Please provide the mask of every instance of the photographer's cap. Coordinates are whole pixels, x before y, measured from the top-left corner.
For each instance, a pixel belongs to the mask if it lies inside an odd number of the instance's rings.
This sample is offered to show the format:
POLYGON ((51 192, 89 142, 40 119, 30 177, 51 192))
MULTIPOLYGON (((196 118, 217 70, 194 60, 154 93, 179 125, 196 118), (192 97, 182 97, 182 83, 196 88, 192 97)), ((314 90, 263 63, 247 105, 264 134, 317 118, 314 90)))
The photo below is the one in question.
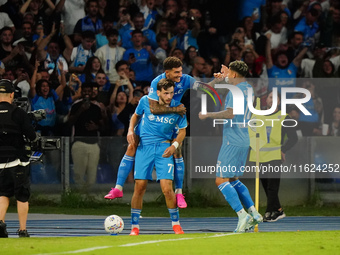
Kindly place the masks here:
POLYGON ((15 90, 13 85, 11 81, 6 79, 2 79, 1 81, 0 79, 0 93, 13 93, 15 90))

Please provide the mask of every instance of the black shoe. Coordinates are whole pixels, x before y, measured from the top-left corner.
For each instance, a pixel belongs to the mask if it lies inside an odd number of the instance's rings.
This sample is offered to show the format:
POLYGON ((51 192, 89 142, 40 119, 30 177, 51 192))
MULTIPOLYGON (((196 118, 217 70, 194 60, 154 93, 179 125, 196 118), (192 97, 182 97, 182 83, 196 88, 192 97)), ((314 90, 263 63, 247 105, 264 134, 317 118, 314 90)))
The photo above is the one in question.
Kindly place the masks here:
POLYGON ((6 238, 8 237, 8 233, 6 229, 6 225, 7 227, 6 223, 4 223, 1 219, 0 222, 0 238, 6 238))
POLYGON ((271 212, 266 212, 263 218, 263 222, 269 222, 271 219, 271 212))
POLYGON ((272 212, 271 216, 271 220, 268 222, 276 222, 276 221, 285 217, 286 217, 286 215, 283 210, 279 211, 276 211, 272 212))
POLYGON ((18 230, 17 232, 19 237, 30 237, 30 236, 27 231, 28 230, 18 230))

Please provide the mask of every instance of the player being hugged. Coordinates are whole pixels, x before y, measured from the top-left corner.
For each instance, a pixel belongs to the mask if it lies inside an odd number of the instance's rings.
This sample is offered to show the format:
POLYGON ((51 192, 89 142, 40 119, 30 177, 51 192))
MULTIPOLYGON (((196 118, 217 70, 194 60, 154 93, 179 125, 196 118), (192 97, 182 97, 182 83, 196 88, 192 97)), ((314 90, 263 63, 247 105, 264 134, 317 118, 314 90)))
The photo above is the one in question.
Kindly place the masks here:
MULTIPOLYGON (((135 144, 136 135, 134 129, 140 117, 143 116, 139 128, 140 143, 138 146, 136 153, 134 177, 135 179, 134 193, 131 201, 131 231, 130 235, 139 235, 139 219, 142 207, 144 194, 147 186, 148 180, 152 180, 152 172, 154 167, 156 167, 157 181, 160 181, 160 185, 166 201, 175 234, 184 234, 179 222, 179 211, 176 202, 175 194, 172 187, 174 175, 174 164, 173 155, 178 147, 185 137, 187 122, 186 117, 175 113, 169 114, 163 114, 155 115, 151 112, 148 97, 144 96, 140 101, 133 116, 132 116, 127 137, 129 144, 135 144), (171 142, 175 126, 178 126, 179 132, 176 138, 171 142)), ((175 83, 169 79, 161 79, 157 85, 157 94, 159 98, 159 104, 168 107, 175 107, 181 104, 173 99, 175 83)))

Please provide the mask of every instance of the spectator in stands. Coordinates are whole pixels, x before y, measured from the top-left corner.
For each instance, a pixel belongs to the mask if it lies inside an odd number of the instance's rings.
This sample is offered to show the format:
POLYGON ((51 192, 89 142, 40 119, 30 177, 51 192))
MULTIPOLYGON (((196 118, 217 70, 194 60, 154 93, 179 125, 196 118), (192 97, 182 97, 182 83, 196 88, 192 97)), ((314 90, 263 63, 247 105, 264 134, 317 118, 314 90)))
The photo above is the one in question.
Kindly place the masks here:
POLYGON ((169 40, 170 40, 172 36, 170 30, 170 25, 168 20, 164 18, 162 18, 157 22, 156 27, 156 37, 159 33, 160 34, 164 36, 169 40))
POLYGON ((96 0, 88 0, 86 3, 86 8, 87 16, 77 21, 77 22, 74 28, 74 39, 75 43, 80 43, 81 41, 81 32, 88 30, 89 30, 97 34, 101 32, 103 28, 102 21, 98 16, 98 1, 96 0))
POLYGON ((257 39, 260 35, 257 31, 256 33, 254 27, 254 22, 252 18, 253 17, 248 16, 246 17, 244 17, 242 21, 242 27, 244 31, 244 41, 245 45, 251 44, 251 45, 255 46, 255 43, 257 39))
MULTIPOLYGON (((307 47, 303 48, 301 51, 294 59, 291 63, 288 62, 288 58, 285 52, 281 51, 277 52, 275 56, 274 63, 273 62, 271 54, 271 44, 270 40, 271 34, 269 33, 266 35, 268 39, 266 49, 266 67, 267 65, 268 78, 276 78, 274 79, 270 79, 268 89, 268 91, 272 91, 273 88, 276 87, 278 88, 278 92, 281 93, 281 87, 295 87, 296 85, 297 70, 301 63, 301 61, 308 49, 307 47)), ((292 97, 292 94, 288 94, 287 97, 292 97)))
POLYGON ((293 32, 293 33, 290 40, 289 41, 288 45, 287 52, 288 61, 290 62, 297 56, 300 49, 300 47, 303 41, 303 38, 304 36, 302 32, 295 31, 297 32, 293 32))
POLYGON ((56 13, 61 13, 61 19, 64 21, 65 31, 66 34, 69 35, 73 34, 74 29, 77 22, 81 19, 85 17, 85 5, 86 1, 82 0, 57 0, 56 3, 57 3, 55 9, 56 13))
POLYGON ((263 14, 265 11, 266 1, 264 0, 255 0, 257 1, 251 0, 242 0, 239 7, 240 14, 239 15, 239 19, 241 20, 245 17, 252 17, 254 21, 255 31, 259 33, 262 29, 261 24, 261 20, 263 20, 263 14))
POLYGON ((204 70, 205 66, 205 62, 204 58, 198 56, 194 58, 193 67, 193 68, 189 75, 193 77, 198 80, 202 79, 200 78, 205 78, 204 70))
POLYGON ((180 16, 179 15, 179 9, 177 1, 173 0, 167 0, 165 3, 165 12, 163 17, 168 20, 170 24, 170 28, 174 29, 174 28, 176 25, 177 21, 180 16))
MULTIPOLYGON (((187 50, 185 51, 184 51, 180 49, 182 52, 185 52, 184 57, 184 63, 190 71, 188 72, 190 73, 193 67, 194 58, 198 56, 198 49, 194 46, 189 46, 187 50)), ((179 49, 178 47, 177 49, 179 49)))
POLYGON ((244 43, 240 43, 236 40, 229 45, 227 44, 225 44, 225 48, 226 54, 224 61, 224 65, 228 66, 229 64, 230 63, 236 60, 241 60, 244 49, 244 43))
POLYGON ((176 31, 177 33, 168 41, 171 46, 173 42, 176 46, 176 48, 178 48, 182 50, 182 51, 186 51, 190 46, 194 46, 197 50, 198 48, 197 41, 196 39, 200 31, 200 25, 197 19, 194 18, 194 26, 191 30, 189 29, 187 20, 184 18, 179 18, 176 24, 176 31))
POLYGON ((248 68, 248 76, 251 78, 256 78, 254 79, 250 79, 249 83, 250 82, 254 90, 254 93, 256 97, 260 97, 262 99, 261 104, 265 107, 266 107, 265 96, 267 95, 268 83, 268 76, 266 66, 261 56, 259 56, 252 45, 246 45, 246 49, 243 54, 243 59, 246 64, 247 64, 248 68))
POLYGON ((101 110, 99 106, 90 102, 93 91, 94 83, 83 83, 81 93, 82 99, 77 101, 72 106, 68 120, 70 125, 74 126, 74 142, 71 149, 71 152, 74 165, 73 172, 74 173, 73 177, 75 184, 84 189, 87 190, 96 182, 97 170, 100 154, 100 149, 98 145, 98 137, 100 128, 102 124, 101 110))
POLYGON ((135 89, 133 92, 132 98, 122 111, 121 111, 117 117, 124 126, 124 131, 122 135, 125 136, 127 135, 130 119, 134 112, 139 102, 139 101, 144 95, 143 91, 138 89, 135 89))
POLYGON ((141 0, 139 5, 140 11, 144 16, 145 21, 144 26, 145 28, 150 29, 148 28, 153 29, 154 25, 155 25, 158 14, 157 10, 155 8, 155 0, 141 0))
POLYGON ((4 27, 0 32, 0 59, 3 64, 7 67, 10 68, 14 68, 18 65, 20 64, 25 66, 25 68, 31 68, 30 64, 29 64, 27 56, 26 57, 24 46, 20 44, 16 46, 14 48, 12 44, 13 40, 13 34, 12 29, 8 27, 4 27))
POLYGON ((281 20, 280 13, 279 15, 273 16, 270 22, 270 30, 268 30, 264 35, 271 34, 270 40, 271 42, 271 49, 276 49, 282 44, 286 44, 287 42, 287 30, 283 25, 281 20))
POLYGON ((108 31, 114 28, 113 22, 113 18, 110 16, 106 16, 102 19, 103 27, 103 31, 100 33, 96 34, 96 49, 98 49, 107 44, 108 44, 107 36, 106 35, 107 31, 108 31))
MULTIPOLYGON (((311 79, 306 79, 308 80, 304 80, 301 87, 306 89, 310 91, 311 95, 311 100, 303 104, 306 109, 311 113, 311 115, 307 115, 300 113, 298 120, 298 124, 299 128, 302 132, 303 136, 308 136, 321 135, 321 131, 320 127, 323 119, 323 103, 321 98, 317 95, 315 86, 311 79)), ((305 95, 298 94, 294 97, 299 98, 304 97, 305 95)))
MULTIPOLYGON (((54 134, 54 128, 56 121, 56 114, 55 101, 62 99, 62 94, 66 84, 65 72, 61 71, 61 83, 56 90, 52 89, 49 81, 41 79, 37 81, 37 75, 39 63, 37 60, 36 62, 35 68, 31 79, 29 96, 32 100, 31 104, 32 110, 36 110, 43 109, 46 111, 46 118, 38 122, 36 129, 41 132, 41 135, 46 136, 50 136, 54 134)), ((60 70, 63 70, 63 65, 62 61, 58 61, 59 69, 60 70)))
POLYGON ((92 48, 95 42, 95 34, 91 31, 83 31, 81 34, 81 43, 78 47, 73 47, 72 52, 71 54, 65 55, 66 61, 67 59, 69 63, 70 61, 69 72, 70 72, 78 74, 82 73, 89 58, 93 56, 92 48))
POLYGON ((118 39, 118 31, 115 29, 111 29, 106 32, 108 42, 109 43, 105 45, 98 49, 95 53, 95 54, 99 59, 104 70, 109 79, 110 83, 114 84, 119 77, 115 69, 115 66, 118 61, 122 60, 125 49, 117 45, 118 39))
POLYGON ((332 6, 332 7, 327 15, 324 19, 322 23, 322 26, 320 40, 322 42, 328 47, 340 47, 340 5, 338 0, 338 6, 332 6))
POLYGON ((310 7, 307 12, 306 17, 303 17, 295 27, 294 30, 302 32, 304 35, 304 41, 306 41, 312 44, 316 43, 315 42, 315 35, 318 31, 319 29, 319 25, 317 21, 319 17, 320 13, 316 8, 310 7))
MULTIPOLYGON (((130 82, 134 89, 137 85, 135 81, 135 73, 130 67, 128 62, 124 60, 120 60, 122 61, 118 61, 116 65, 115 64, 115 68, 118 74, 119 74, 120 80, 128 80, 128 82, 130 82)), ((127 82, 124 82, 124 85, 120 86, 118 92, 123 91, 127 92, 128 90, 127 82)))
POLYGON ((209 81, 210 81, 210 79, 214 77, 213 74, 214 74, 213 67, 214 69, 214 64, 212 60, 209 58, 207 59, 205 59, 204 74, 205 78, 207 79, 206 82, 209 81))
POLYGON ((169 46, 167 37, 166 36, 162 34, 158 34, 156 37, 157 42, 159 46, 156 50, 155 53, 155 57, 156 57, 158 61, 157 65, 154 65, 154 75, 155 77, 164 72, 163 67, 163 62, 168 55, 168 50, 169 46))
POLYGON ((41 22, 48 28, 50 28, 51 22, 51 18, 50 20, 51 15, 55 8, 55 6, 51 0, 27 0, 21 7, 19 12, 23 17, 27 11, 34 14, 34 23, 36 24, 40 22, 41 22))
MULTIPOLYGON (((33 44, 33 27, 32 23, 28 22, 23 22, 21 27, 21 34, 20 32, 18 37, 17 35, 17 39, 18 40, 14 41, 13 46, 17 46, 19 42, 20 44, 21 42, 24 47, 27 56, 29 60, 31 56, 31 54, 35 48, 33 44)), ((20 31, 20 30, 16 30, 16 32, 20 31)))
MULTIPOLYGON (((192 66, 190 68, 189 66, 186 62, 184 58, 184 56, 183 51, 177 48, 176 48, 170 52, 169 56, 173 56, 179 58, 182 62, 183 63, 182 68, 182 73, 185 74, 189 74, 191 72, 192 66)), ((196 49, 195 52, 197 55, 196 49)), ((190 46, 188 49, 190 50, 190 46)))
MULTIPOLYGON (((56 32, 55 25, 53 25, 52 28, 51 33, 43 39, 37 48, 37 60, 43 62, 43 68, 47 70, 50 74, 55 73, 60 73, 61 70, 58 69, 59 65, 57 63, 60 61, 64 62, 63 63, 63 69, 64 71, 68 71, 68 67, 67 62, 63 56, 61 55, 59 43, 56 41, 52 40, 52 39, 56 32), (47 50, 45 50, 46 45, 47 46, 47 50)), ((63 37, 64 37, 68 36, 64 34, 63 37)))
POLYGON ((0 29, 1 29, 5 27, 10 27, 13 33, 14 33, 15 29, 15 27, 12 21, 9 17, 7 13, 3 12, 0 12, 0 29))
POLYGON ((132 23, 130 15, 128 12, 126 7, 122 6, 120 7, 119 8, 118 15, 119 19, 116 25, 117 28, 119 32, 120 37, 122 38, 124 33, 134 26, 133 21, 132 23))
POLYGON ((15 68, 15 75, 14 73, 15 79, 13 82, 13 83, 15 87, 19 87, 21 91, 21 97, 28 97, 28 95, 30 88, 30 77, 28 73, 23 66, 19 65, 15 68))
POLYGON ((106 12, 108 12, 107 7, 107 0, 98 0, 98 16, 101 20, 102 19, 106 16, 107 16, 108 13, 106 12))
POLYGON ((339 105, 335 107, 333 111, 333 117, 332 121, 329 126, 329 128, 328 135, 333 136, 340 136, 340 105, 339 105))
MULTIPOLYGON (((124 85, 122 81, 117 81, 116 85, 110 99, 111 105, 111 135, 120 136, 122 136, 124 132, 124 124, 118 119, 118 115, 122 112, 129 102, 127 94, 123 91, 117 92, 120 86, 124 85)), ((133 89, 131 89, 131 94, 132 96, 133 91, 133 89)), ((130 99, 132 99, 131 95, 130 99)))
POLYGON ((158 46, 156 40, 156 35, 154 31, 150 29, 145 28, 144 25, 144 21, 145 23, 144 17, 142 13, 138 13, 134 16, 133 21, 134 27, 131 28, 123 34, 122 39, 122 45, 125 49, 129 49, 133 47, 132 40, 131 42, 132 35, 132 31, 134 30, 138 30, 142 31, 143 35, 143 44, 145 45, 149 45, 153 48, 151 49, 156 49, 158 46))
MULTIPOLYGON (((99 58, 95 56, 91 57, 90 57, 86 63, 83 74, 80 76, 79 77, 79 78, 82 83, 86 83, 95 82, 96 76, 98 72, 104 72, 101 66, 101 64, 99 58)), ((110 90, 111 84, 109 81, 108 77, 106 75, 106 82, 104 86, 104 90, 110 90)))
POLYGON ((97 73, 94 80, 98 85, 98 90, 96 100, 106 106, 109 106, 111 93, 112 93, 111 86, 109 88, 107 85, 108 82, 107 77, 104 71, 102 70, 101 70, 97 72, 97 73))
POLYGON ((3 12, 7 13, 10 19, 14 24, 16 29, 18 29, 20 28, 22 24, 21 25, 22 20, 20 16, 19 15, 19 11, 21 3, 20 1, 16 0, 8 0, 7 2, 0 7, 1 12, 3 12))
POLYGON ((125 51, 123 56, 123 60, 128 61, 130 65, 131 69, 135 70, 136 77, 136 81, 145 82, 151 82, 154 76, 153 75, 152 64, 157 64, 157 60, 150 46, 148 45, 144 47, 142 46, 143 40, 143 33, 139 30, 135 30, 132 32, 132 36, 131 40, 133 44, 133 48, 131 48, 125 51))

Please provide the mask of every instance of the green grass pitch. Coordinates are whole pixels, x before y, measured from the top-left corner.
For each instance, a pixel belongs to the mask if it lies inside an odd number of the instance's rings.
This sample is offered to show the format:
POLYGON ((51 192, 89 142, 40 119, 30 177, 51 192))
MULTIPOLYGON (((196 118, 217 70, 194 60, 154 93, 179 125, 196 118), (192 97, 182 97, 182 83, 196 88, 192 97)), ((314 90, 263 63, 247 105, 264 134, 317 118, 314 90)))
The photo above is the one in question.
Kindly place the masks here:
POLYGON ((116 254, 123 255, 154 254, 180 254, 184 255, 189 254, 284 254, 306 254, 310 255, 315 254, 340 254, 340 243, 339 241, 340 231, 303 231, 299 232, 265 232, 240 234, 226 233, 192 234, 176 235, 172 234, 160 235, 151 235, 129 236, 124 235, 112 236, 76 237, 20 238, 12 238, 0 239, 1 255, 18 255, 23 254, 27 255, 36 254, 43 255, 82 254, 109 255, 116 254))

